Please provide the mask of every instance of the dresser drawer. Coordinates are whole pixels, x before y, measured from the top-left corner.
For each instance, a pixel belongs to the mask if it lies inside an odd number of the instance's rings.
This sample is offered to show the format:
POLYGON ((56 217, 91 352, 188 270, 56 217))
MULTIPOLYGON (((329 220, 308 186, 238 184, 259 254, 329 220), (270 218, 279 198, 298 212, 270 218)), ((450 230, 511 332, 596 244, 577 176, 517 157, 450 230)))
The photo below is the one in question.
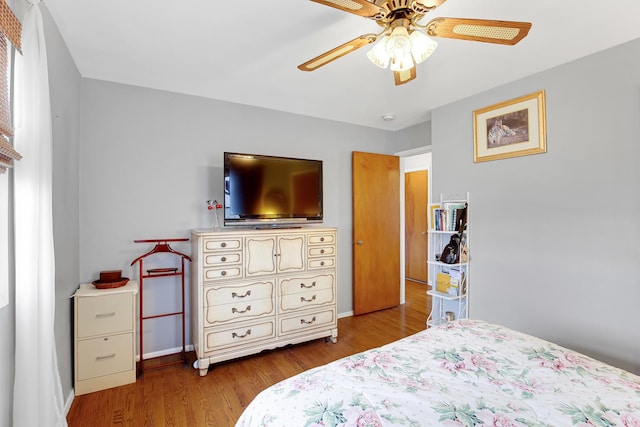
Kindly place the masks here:
POLYGON ((320 245, 335 244, 335 234, 331 233, 319 233, 317 234, 310 234, 308 237, 308 245, 320 245))
POLYGON ((221 238, 215 238, 205 239, 203 243, 204 251, 207 252, 211 251, 228 250, 240 250, 242 247, 242 237, 231 237, 225 238, 219 237, 221 238))
POLYGON ((112 335, 83 340, 79 340, 77 343, 76 361, 78 380, 84 380, 126 371, 134 369, 133 346, 133 333, 124 333, 126 334, 112 335))
POLYGON ((241 264, 242 260, 241 252, 232 252, 228 253, 225 252, 221 253, 210 253, 204 254, 203 259, 203 267, 217 266, 221 266, 237 264, 241 264))
POLYGON ((297 277, 286 279, 281 279, 279 283, 280 284, 279 293, 281 295, 287 295, 304 292, 315 290, 331 289, 334 285, 334 276, 331 274, 324 274, 322 275, 318 275, 303 277, 297 277))
POLYGON ((335 247, 333 246, 310 246, 308 249, 308 253, 309 257, 330 256, 335 254, 335 247))
POLYGON ((242 267, 238 265, 234 266, 232 265, 228 265, 230 266, 205 268, 203 276, 205 280, 218 280, 225 279, 242 278, 242 267))
POLYGON ((336 317, 334 308, 325 310, 303 314, 282 318, 278 321, 280 327, 279 334, 284 335, 320 327, 328 327, 336 325, 336 317))
POLYGON ((274 294, 274 280, 267 280, 265 281, 258 281, 244 284, 216 286, 207 286, 204 290, 204 297, 205 307, 210 307, 218 305, 222 305, 232 303, 247 302, 259 299, 268 298, 272 298, 274 294))
POLYGON ((330 258, 325 258, 309 259, 308 262, 308 269, 310 270, 328 268, 332 268, 336 265, 336 261, 335 257, 328 257, 330 258))
POLYGON ((235 346, 246 344, 265 339, 275 338, 276 334, 274 319, 272 318, 258 323, 240 326, 223 330, 216 328, 208 328, 204 330, 205 352, 215 351, 235 346))
POLYGON ((311 291, 287 295, 282 295, 280 298, 280 312, 282 312, 305 309, 335 302, 334 289, 322 289, 324 290, 311 291))
POLYGON ((79 338, 124 331, 128 331, 132 329, 133 321, 133 299, 130 293, 117 293, 115 294, 92 297, 82 297, 76 299, 78 319, 76 319, 77 325, 77 333, 79 338))
POLYGON ((274 298, 264 298, 251 301, 245 301, 222 305, 209 306, 204 308, 205 313, 204 326, 208 327, 232 321, 248 320, 262 316, 269 316, 274 314, 274 298))

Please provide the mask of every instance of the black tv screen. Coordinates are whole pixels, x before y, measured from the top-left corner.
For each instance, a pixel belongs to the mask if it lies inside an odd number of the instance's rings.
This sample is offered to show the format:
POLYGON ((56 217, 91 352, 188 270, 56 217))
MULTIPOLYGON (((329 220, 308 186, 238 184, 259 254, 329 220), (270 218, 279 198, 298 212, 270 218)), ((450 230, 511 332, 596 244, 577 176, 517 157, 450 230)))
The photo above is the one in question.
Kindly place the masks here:
POLYGON ((262 155, 224 152, 224 225, 248 225, 283 224, 312 221, 313 222, 323 222, 322 161, 262 155))

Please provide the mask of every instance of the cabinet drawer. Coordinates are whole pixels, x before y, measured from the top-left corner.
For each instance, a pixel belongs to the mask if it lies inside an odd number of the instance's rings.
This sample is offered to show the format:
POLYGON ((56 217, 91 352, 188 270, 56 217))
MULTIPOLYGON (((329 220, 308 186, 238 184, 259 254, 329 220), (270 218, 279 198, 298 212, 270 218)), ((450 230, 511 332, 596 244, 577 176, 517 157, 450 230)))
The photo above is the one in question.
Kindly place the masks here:
POLYGON ((287 295, 311 291, 327 289, 333 288, 334 280, 334 276, 331 274, 326 274, 322 275, 318 275, 303 277, 298 277, 280 280, 279 295, 287 295))
POLYGON ((226 238, 218 238, 208 239, 204 240, 203 244, 205 252, 209 251, 230 250, 238 250, 242 248, 242 237, 228 237, 226 238))
POLYGON ((233 266, 229 266, 213 268, 205 268, 203 276, 205 280, 215 280, 237 278, 242 278, 242 270, 241 266, 233 266))
POLYGON ((245 301, 222 305, 209 306, 204 308, 205 314, 204 326, 206 327, 218 325, 222 323, 239 320, 249 320, 257 317, 274 315, 274 298, 263 298, 250 301, 245 301))
POLYGON ((332 288, 330 289, 326 289, 320 290, 281 296, 280 301, 280 311, 283 312, 309 308, 334 302, 334 292, 332 288))
POLYGON ((284 335, 320 327, 335 327, 336 321, 335 310, 331 309, 293 316, 280 319, 280 327, 279 334, 284 335))
POLYGON ((84 380, 126 371, 134 369, 133 337, 133 333, 124 333, 126 334, 113 335, 84 340, 77 340, 76 362, 78 379, 84 380))
POLYGON ((308 249, 308 253, 309 257, 328 256, 334 255, 335 253, 335 247, 333 246, 318 246, 314 247, 310 246, 308 249))
POLYGON ((118 294, 107 295, 96 297, 86 297, 76 298, 77 310, 78 317, 76 318, 78 338, 82 338, 103 334, 107 334, 116 332, 129 331, 133 329, 133 298, 131 293, 120 293, 118 294))
POLYGON ((308 245, 335 244, 335 234, 331 233, 319 233, 317 234, 310 234, 308 237, 308 245))
POLYGON ((275 338, 275 329, 274 318, 258 323, 222 330, 215 328, 204 329, 205 352, 208 352, 249 343, 270 338, 275 338))
POLYGON ((246 302, 266 298, 272 298, 274 294, 274 281, 262 281, 243 284, 220 286, 209 286, 204 288, 204 297, 205 307, 233 303, 246 302))
POLYGON ((204 255, 203 260, 203 267, 216 266, 231 265, 236 264, 240 264, 242 260, 241 252, 232 252, 230 253, 209 253, 204 255))
POLYGON ((309 259, 308 262, 308 269, 312 270, 317 269, 330 268, 334 267, 336 262, 335 257, 331 257, 329 258, 325 258, 309 259))

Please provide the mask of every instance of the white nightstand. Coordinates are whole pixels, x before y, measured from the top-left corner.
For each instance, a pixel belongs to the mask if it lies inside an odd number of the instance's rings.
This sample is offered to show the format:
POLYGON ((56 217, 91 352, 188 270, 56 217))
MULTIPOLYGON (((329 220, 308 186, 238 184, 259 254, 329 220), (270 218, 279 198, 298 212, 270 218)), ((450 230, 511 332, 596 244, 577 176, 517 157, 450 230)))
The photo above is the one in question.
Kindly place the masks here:
POLYGON ((75 376, 75 395, 79 395, 131 383, 136 382, 135 339, 135 319, 136 295, 138 291, 137 281, 130 281, 124 286, 112 289, 97 289, 91 284, 82 284, 74 294, 75 376))

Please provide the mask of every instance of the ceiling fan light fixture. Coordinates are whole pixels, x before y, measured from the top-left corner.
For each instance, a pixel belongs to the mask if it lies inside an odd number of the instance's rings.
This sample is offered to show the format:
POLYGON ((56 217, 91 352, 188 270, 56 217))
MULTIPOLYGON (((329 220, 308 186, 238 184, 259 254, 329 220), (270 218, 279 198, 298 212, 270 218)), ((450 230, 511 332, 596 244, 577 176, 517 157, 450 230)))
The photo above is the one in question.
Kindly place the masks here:
POLYGON ((389 55, 393 58, 397 58, 405 56, 411 52, 411 40, 408 33, 407 29, 401 26, 399 26, 394 28, 390 35, 385 43, 385 47, 389 55))
POLYGON ((390 35, 382 37, 366 55, 377 67, 384 68, 388 67, 393 71, 404 71, 408 70, 427 59, 433 52, 438 44, 417 30, 412 31, 410 36, 407 29, 403 26, 397 26, 392 31, 390 35))
POLYGON ((378 42, 374 46, 374 47, 367 52, 367 56, 372 63, 381 68, 388 68, 389 64, 391 58, 386 49, 386 43, 389 37, 385 36, 378 42))
POLYGON ((399 57, 395 57, 391 58, 389 69, 393 71, 406 71, 414 67, 415 63, 410 53, 399 57))
POLYGON ((416 30, 414 30, 409 37, 411 42, 411 53, 416 64, 420 64, 430 56, 434 52, 437 47, 437 42, 436 42, 420 32, 416 30))

